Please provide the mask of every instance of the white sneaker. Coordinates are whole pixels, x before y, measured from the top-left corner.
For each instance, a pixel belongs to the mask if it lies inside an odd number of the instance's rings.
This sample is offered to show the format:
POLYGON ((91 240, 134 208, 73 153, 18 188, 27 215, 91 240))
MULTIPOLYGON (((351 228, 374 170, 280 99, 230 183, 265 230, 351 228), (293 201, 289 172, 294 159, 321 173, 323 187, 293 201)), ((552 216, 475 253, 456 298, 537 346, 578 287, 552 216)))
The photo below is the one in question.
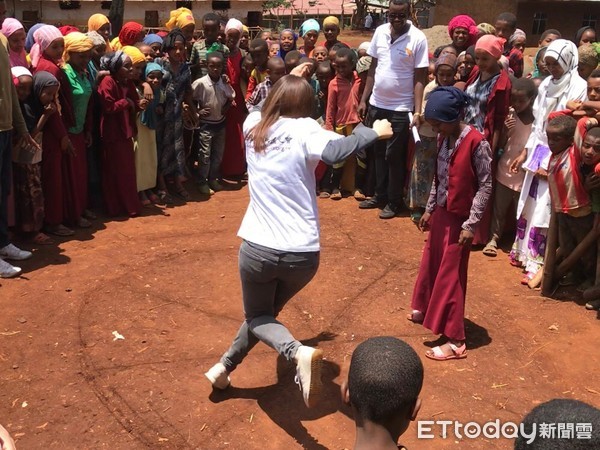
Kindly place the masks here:
POLYGON ((223 364, 219 362, 220 363, 215 364, 211 369, 204 374, 211 383, 214 388, 222 390, 226 389, 230 385, 230 381, 229 374, 223 364))
POLYGON ((12 244, 8 244, 8 245, 0 249, 0 258, 19 261, 28 259, 32 256, 31 252, 21 250, 12 244))
POLYGON ((306 346, 300 346, 296 354, 295 358, 297 366, 295 381, 299 386, 302 392, 304 401, 307 407, 310 408, 316 405, 319 399, 322 387, 321 373, 323 357, 323 351, 306 346))
POLYGON ((0 259, 0 278, 9 278, 14 277, 20 274, 21 272, 21 268, 13 266, 2 259, 0 259))

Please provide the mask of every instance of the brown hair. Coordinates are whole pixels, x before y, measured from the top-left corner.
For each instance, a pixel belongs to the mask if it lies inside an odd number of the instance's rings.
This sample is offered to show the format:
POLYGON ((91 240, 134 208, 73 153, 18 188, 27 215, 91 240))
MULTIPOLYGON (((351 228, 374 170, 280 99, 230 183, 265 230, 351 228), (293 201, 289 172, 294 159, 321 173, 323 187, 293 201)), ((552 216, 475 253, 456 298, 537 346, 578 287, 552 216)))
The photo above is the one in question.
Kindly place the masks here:
POLYGON ((315 106, 315 100, 314 91, 306 79, 292 75, 286 75, 276 82, 264 103, 261 114, 261 121, 250 131, 250 138, 253 140, 255 152, 260 152, 266 150, 266 142, 270 128, 282 117, 296 118, 311 117, 314 112, 315 106))

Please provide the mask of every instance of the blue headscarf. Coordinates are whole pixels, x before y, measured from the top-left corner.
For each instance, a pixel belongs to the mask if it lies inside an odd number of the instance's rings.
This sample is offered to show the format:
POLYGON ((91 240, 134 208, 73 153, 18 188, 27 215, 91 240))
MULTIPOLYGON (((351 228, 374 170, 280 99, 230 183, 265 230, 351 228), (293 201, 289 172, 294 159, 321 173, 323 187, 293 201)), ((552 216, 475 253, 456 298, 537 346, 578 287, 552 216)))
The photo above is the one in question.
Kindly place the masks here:
MULTIPOLYGON (((156 107, 160 104, 161 96, 160 86, 154 92, 154 97, 152 102, 148 104, 145 110, 141 113, 140 118, 141 123, 150 129, 155 130, 157 126, 158 122, 158 118, 156 112, 156 107)), ((156 63, 151 62, 146 65, 144 73, 144 78, 147 78, 150 73, 153 72, 158 71, 162 73, 162 67, 156 63)))
POLYGON ((298 37, 294 30, 290 29, 285 29, 280 33, 280 37, 279 41, 280 47, 279 51, 277 55, 278 56, 285 60, 285 58, 286 54, 290 51, 296 50, 297 48, 296 44, 297 42, 298 37), (284 32, 288 32, 292 34, 293 38, 293 47, 288 51, 284 51, 281 45, 281 36, 284 32))
POLYGON ((445 86, 434 89, 429 95, 425 109, 425 118, 447 123, 455 122, 461 119, 465 108, 468 104, 468 96, 461 90, 452 86, 445 86))
POLYGON ((38 29, 47 24, 41 23, 39 23, 34 25, 28 30, 25 43, 25 48, 28 53, 32 50, 31 49, 35 43, 34 36, 35 31, 39 30, 38 29))
POLYGON ((143 42, 144 44, 149 45, 155 44, 158 43, 162 45, 163 41, 161 37, 156 34, 149 34, 144 37, 143 42))
POLYGON ((320 31, 320 25, 317 20, 313 19, 309 19, 305 21, 301 24, 300 31, 300 37, 304 37, 308 31, 316 31, 318 34, 320 31))

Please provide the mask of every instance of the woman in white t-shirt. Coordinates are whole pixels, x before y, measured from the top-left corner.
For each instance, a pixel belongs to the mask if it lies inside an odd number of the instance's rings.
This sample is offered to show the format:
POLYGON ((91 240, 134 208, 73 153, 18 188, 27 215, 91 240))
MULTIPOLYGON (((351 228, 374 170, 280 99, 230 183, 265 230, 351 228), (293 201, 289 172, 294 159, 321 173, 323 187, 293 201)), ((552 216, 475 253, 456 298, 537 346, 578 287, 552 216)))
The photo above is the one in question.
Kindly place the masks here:
POLYGON ((297 373, 296 381, 300 386, 305 403, 309 408, 315 404, 321 387, 320 371, 323 351, 302 345, 276 318, 286 303, 314 277, 319 264, 319 224, 316 197, 315 170, 320 159, 330 165, 342 160, 380 138, 388 138, 392 135, 391 124, 386 120, 373 123, 373 129, 358 125, 351 136, 345 137, 324 129, 314 120, 310 118, 314 111, 314 93, 310 85, 304 78, 288 75, 279 80, 273 87, 261 111, 251 112, 244 124, 248 170, 250 202, 238 233, 243 240, 239 254, 239 263, 245 318, 231 346, 218 363, 205 374, 215 388, 224 389, 230 385, 229 375, 259 341, 266 343, 287 359, 296 363, 297 373))

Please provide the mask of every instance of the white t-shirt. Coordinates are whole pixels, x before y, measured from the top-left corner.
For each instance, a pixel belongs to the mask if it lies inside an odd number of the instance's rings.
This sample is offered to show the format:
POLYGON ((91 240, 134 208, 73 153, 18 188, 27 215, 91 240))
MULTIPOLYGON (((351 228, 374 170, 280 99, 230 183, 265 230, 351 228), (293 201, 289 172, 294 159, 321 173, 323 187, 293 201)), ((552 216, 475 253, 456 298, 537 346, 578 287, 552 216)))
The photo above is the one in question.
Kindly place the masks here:
POLYGON ((248 171, 250 202, 237 235, 250 242, 280 251, 301 252, 312 252, 320 250, 319 237, 319 222, 316 197, 315 169, 328 142, 343 136, 323 129, 315 120, 308 118, 280 118, 269 130, 266 151, 256 153, 252 140, 248 138, 249 131, 260 122, 261 112, 251 112, 244 123, 243 130, 246 137, 246 156, 248 171))
POLYGON ((411 24, 408 31, 391 43, 391 25, 387 23, 377 27, 367 53, 378 60, 375 75, 375 82, 369 103, 376 107, 389 110, 407 112, 414 110, 414 69, 419 68, 425 68, 429 66, 427 41, 424 33, 411 24))

